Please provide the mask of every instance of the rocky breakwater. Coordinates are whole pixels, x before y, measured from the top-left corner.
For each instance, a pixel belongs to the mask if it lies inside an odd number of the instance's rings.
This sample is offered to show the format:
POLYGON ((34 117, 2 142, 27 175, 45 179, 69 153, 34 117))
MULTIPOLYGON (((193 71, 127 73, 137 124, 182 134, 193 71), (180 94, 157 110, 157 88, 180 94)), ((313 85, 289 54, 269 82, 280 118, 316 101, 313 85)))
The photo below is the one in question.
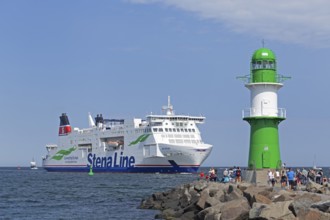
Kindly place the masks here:
POLYGON ((330 219, 330 192, 328 187, 319 185, 311 182, 302 190, 293 191, 289 190, 284 190, 278 187, 257 186, 247 183, 235 184, 208 182, 202 180, 191 183, 182 185, 165 192, 158 192, 147 198, 142 200, 139 208, 146 209, 157 209, 162 211, 155 216, 156 219, 203 220, 260 219, 258 220, 269 219, 278 219, 287 220, 291 219, 306 220, 330 219))

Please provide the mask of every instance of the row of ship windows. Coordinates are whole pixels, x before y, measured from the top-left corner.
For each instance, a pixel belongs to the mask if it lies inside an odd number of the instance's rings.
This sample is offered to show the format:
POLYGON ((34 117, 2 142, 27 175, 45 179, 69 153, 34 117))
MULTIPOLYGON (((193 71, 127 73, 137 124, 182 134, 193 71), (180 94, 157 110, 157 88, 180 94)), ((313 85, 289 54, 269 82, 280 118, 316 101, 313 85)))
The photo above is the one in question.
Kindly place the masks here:
MULTIPOLYGON (((184 127, 188 126, 188 125, 187 123, 178 122, 174 123, 170 123, 171 124, 174 126, 180 127, 178 126, 182 127, 184 126, 184 127)), ((151 126, 162 126, 163 124, 167 125, 170 124, 166 122, 167 123, 159 122, 153 122, 152 121, 151 126)), ((192 122, 191 124, 188 124, 191 126, 193 126, 192 122)))
POLYGON ((197 144, 202 142, 199 140, 193 140, 183 139, 185 140, 179 139, 169 139, 169 143, 174 143, 183 144, 181 143, 190 144, 197 144))
MULTIPOLYGON (((195 129, 179 128, 165 128, 165 132, 195 132, 195 129)), ((153 128, 153 132, 164 132, 163 128, 153 128)))
POLYGON ((189 138, 187 139, 191 138, 193 139, 196 137, 192 134, 190 135, 183 134, 185 135, 177 134, 172 135, 174 134, 162 134, 161 137, 164 138, 189 138))

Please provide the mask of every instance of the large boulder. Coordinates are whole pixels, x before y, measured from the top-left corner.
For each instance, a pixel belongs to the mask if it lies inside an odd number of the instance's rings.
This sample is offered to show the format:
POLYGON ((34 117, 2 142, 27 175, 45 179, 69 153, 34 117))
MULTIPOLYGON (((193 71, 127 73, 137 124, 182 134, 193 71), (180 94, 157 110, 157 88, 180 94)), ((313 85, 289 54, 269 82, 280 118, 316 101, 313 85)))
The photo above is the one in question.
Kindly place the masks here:
POLYGON ((272 203, 270 204, 254 203, 252 208, 249 213, 249 219, 274 219, 291 220, 295 219, 295 216, 289 208, 290 204, 291 206, 292 201, 285 201, 283 202, 272 203))
POLYGON ((320 194, 324 193, 325 194, 326 192, 326 188, 328 187, 324 187, 321 185, 312 181, 309 181, 306 185, 306 191, 314 193, 322 193, 320 194))
POLYGON ((268 196, 272 193, 273 189, 272 187, 262 186, 260 186, 256 187, 251 185, 251 186, 246 189, 243 193, 244 197, 246 197, 249 202, 249 203, 251 207, 255 201, 256 203, 255 195, 260 194, 267 197, 268 196))
POLYGON ((199 181, 194 185, 194 189, 198 192, 200 192, 206 188, 207 186, 208 188, 208 182, 203 180, 202 180, 200 181, 199 181))
POLYGON ((297 196, 292 203, 290 208, 296 216, 303 216, 304 214, 304 212, 300 213, 302 211, 306 210, 310 208, 312 204, 322 201, 321 195, 320 194, 310 193, 304 193, 304 194, 297 196))
POLYGON ((270 199, 265 196, 261 194, 256 194, 254 196, 254 200, 258 203, 269 204, 273 203, 272 202, 270 199))
POLYGON ((243 197, 243 192, 235 187, 231 185, 229 185, 227 190, 223 191, 223 195, 220 197, 220 201, 223 202, 227 202, 238 199, 243 197))
POLYGON ((328 201, 321 201, 317 203, 312 204, 311 207, 311 208, 315 208, 323 212, 325 212, 330 213, 330 200, 326 200, 328 201))
POLYGON ((297 218, 297 219, 302 220, 329 220, 330 218, 330 214, 328 213, 322 212, 317 209, 312 208, 308 208, 303 210, 302 210, 298 213, 297 218))
POLYGON ((184 192, 180 198, 179 201, 179 205, 181 208, 185 208, 186 207, 190 204, 192 197, 192 196, 189 192, 187 187, 186 189, 185 187, 184 192))
POLYGON ((279 191, 271 197, 272 202, 280 202, 293 200, 296 196, 296 195, 293 191, 281 190, 279 191))
POLYGON ((246 198, 243 197, 241 198, 224 203, 223 202, 223 206, 221 208, 221 219, 226 220, 233 220, 248 219, 250 207, 249 203, 246 198))
POLYGON ((207 188, 205 189, 200 193, 200 197, 196 204, 196 206, 200 208, 201 209, 207 208, 206 207, 206 200, 210 197, 209 195, 209 191, 207 188))

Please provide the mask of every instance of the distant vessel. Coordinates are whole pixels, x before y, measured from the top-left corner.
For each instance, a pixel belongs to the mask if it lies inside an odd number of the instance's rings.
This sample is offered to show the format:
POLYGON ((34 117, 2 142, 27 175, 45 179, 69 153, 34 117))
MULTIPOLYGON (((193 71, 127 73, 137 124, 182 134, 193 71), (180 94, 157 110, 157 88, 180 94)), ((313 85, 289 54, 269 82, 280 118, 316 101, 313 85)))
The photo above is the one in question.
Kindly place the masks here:
POLYGON ((34 159, 34 157, 30 163, 30 168, 33 169, 38 169, 38 168, 34 159))
POLYGON ((200 166, 210 153, 212 149, 212 145, 203 142, 197 124, 204 123, 206 117, 200 116, 175 115, 170 100, 168 96, 168 105, 162 108, 165 114, 157 115, 147 115, 145 120, 135 118, 130 120, 118 119, 103 119, 102 114, 96 115, 95 122, 89 113, 89 128, 80 129, 76 128, 71 129, 68 117, 64 112, 60 117, 59 138, 59 145, 53 144, 46 145, 47 154, 43 159, 43 167, 48 171, 82 171, 89 172, 91 165, 93 172, 134 172, 169 173, 189 173, 196 172, 200 166))

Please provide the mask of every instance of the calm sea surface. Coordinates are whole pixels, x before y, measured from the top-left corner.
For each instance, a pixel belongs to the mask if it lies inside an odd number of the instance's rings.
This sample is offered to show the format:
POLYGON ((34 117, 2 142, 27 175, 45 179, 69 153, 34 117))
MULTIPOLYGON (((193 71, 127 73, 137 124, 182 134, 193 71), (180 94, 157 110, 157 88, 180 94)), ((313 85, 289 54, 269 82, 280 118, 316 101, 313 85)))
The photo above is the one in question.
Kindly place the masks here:
POLYGON ((41 168, 37 170, 31 170, 28 168, 0 168, 0 219, 139 219, 143 220, 154 219, 155 214, 159 211, 137 209, 142 199, 149 196, 154 192, 163 191, 168 189, 197 179, 197 174, 137 174, 97 173, 90 177, 87 173, 53 173, 47 172, 41 168))
MULTIPOLYGON (((87 173, 51 173, 47 172, 41 168, 37 170, 31 170, 28 168, 0 168, 0 219, 129 219, 139 219, 144 220, 153 219, 158 210, 147 210, 137 209, 142 199, 147 197, 155 192, 164 191, 171 188, 185 183, 189 183, 197 179, 198 174, 137 174, 97 173, 90 177, 87 173)), ((329 168, 324 168, 325 173, 329 178, 329 168)), ((220 175, 224 169, 218 168, 220 175)), ((204 171, 208 171, 208 168, 200 168, 204 171)))

